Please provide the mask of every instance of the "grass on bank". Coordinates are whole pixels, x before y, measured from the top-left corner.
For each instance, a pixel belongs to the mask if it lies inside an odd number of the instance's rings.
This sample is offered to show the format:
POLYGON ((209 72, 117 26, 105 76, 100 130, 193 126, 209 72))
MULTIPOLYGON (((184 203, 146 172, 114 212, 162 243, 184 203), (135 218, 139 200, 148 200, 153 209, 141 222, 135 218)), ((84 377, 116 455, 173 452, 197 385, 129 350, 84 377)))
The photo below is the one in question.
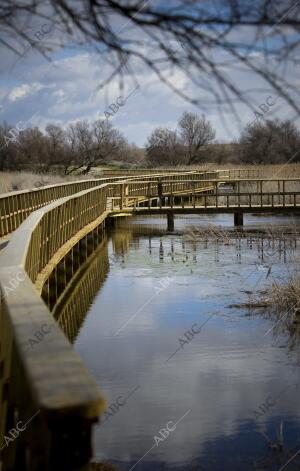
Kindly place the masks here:
MULTIPOLYGON (((17 191, 25 189, 31 189, 53 184, 77 180, 103 176, 103 171, 108 170, 122 171, 125 175, 127 170, 109 167, 101 167, 94 167, 87 175, 70 175, 68 176, 50 173, 46 174, 36 173, 28 171, 0 172, 0 193, 6 193, 12 191, 17 191)), ((224 170, 229 169, 259 169, 260 176, 267 179, 290 178, 300 178, 300 163, 296 163, 275 165, 261 165, 257 166, 251 165, 241 165, 227 164, 225 165, 212 163, 198 165, 170 167, 164 169, 169 171, 176 170, 199 170, 199 171, 220 169, 224 170)), ((162 170, 159 168, 151 169, 144 169, 145 173, 155 170, 162 170)), ((142 170, 142 168, 137 170, 142 170)))
MULTIPOLYGON (((41 187, 48 185, 58 184, 81 179, 83 177, 66 177, 68 176, 63 177, 58 175, 48 174, 41 174, 24 171, 18 172, 0 172, 0 193, 7 193, 12 191, 16 191, 28 189, 33 189, 41 187)), ((85 178, 93 178, 90 176, 85 176, 85 178)))

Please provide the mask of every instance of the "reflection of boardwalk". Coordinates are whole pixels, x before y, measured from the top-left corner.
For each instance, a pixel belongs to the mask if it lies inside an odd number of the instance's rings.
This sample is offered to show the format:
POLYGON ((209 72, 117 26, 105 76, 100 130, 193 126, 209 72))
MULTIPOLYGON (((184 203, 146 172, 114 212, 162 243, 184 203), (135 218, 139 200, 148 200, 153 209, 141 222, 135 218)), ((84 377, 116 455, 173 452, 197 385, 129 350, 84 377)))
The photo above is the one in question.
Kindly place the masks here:
POLYGON ((89 308, 92 303, 95 296, 98 292, 107 275, 109 269, 108 254, 106 242, 102 245, 94 252, 84 264, 71 281, 57 304, 53 308, 52 313, 57 320, 60 326, 71 343, 73 343, 83 323, 89 308))
POLYGON ((193 261, 197 262, 197 257, 201 258, 202 249, 212 248, 217 255, 219 252, 220 262, 224 259, 223 247, 230 246, 235 250, 238 256, 242 249, 242 244, 246 245, 250 251, 257 251, 257 258, 260 263, 273 263, 277 260, 281 260, 284 263, 288 262, 290 256, 294 257, 299 239, 298 231, 292 230, 273 229, 271 232, 268 228, 260 230, 226 229, 213 224, 206 225, 202 227, 192 227, 187 231, 178 230, 172 234, 171 238, 163 238, 167 233, 165 228, 153 227, 149 225, 137 224, 124 224, 119 228, 118 233, 128 234, 126 239, 135 240, 135 245, 139 247, 139 238, 148 238, 148 253, 150 257, 154 250, 159 251, 159 260, 169 259, 176 260, 179 255, 181 260, 185 260, 188 256, 193 256, 193 261), (159 246, 152 243, 152 239, 160 236, 159 246))
MULTIPOLYGON (((246 180, 229 171, 191 172, 122 178, 118 181, 89 180, 48 187, 32 191, 15 192, 0 197, 0 235, 13 233, 9 245, 1 251, 0 288, 1 293, 0 314, 1 418, 0 436, 2 440, 20 422, 35 417, 27 431, 5 450, 0 458, 2 469, 73 469, 74 462, 82 469, 89 466, 91 451, 91 428, 103 409, 103 396, 49 312, 53 312, 69 339, 73 341, 84 319, 85 313, 106 276, 108 265, 107 251, 93 258, 106 226, 115 224, 110 216, 129 214, 167 214, 169 231, 174 230, 174 213, 234 213, 236 225, 241 225, 243 212, 295 212, 300 210, 300 179, 270 180, 252 179, 247 169, 246 180), (33 350, 28 349, 28 340, 36 336, 40 337, 33 350), (41 336, 40 329, 46 327, 49 334, 41 336), (44 449, 43 454, 36 454, 36 449, 44 449)), ((116 254, 123 255, 129 242, 119 235, 114 244, 116 254)), ((159 247, 159 261, 165 257, 163 241, 159 247)), ((177 254, 171 249, 171 257, 177 254)))
POLYGON ((7 235, 5 236, 0 238, 0 250, 1 250, 8 244, 10 237, 11 236, 7 235))

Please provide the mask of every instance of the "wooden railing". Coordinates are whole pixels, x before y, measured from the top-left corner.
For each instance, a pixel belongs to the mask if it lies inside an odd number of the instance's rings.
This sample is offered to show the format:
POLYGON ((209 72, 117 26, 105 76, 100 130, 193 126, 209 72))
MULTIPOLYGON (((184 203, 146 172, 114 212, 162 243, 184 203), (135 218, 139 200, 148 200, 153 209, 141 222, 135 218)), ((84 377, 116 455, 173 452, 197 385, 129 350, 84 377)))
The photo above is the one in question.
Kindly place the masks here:
POLYGON ((83 190, 92 188, 104 183, 108 183, 116 179, 97 179, 85 180, 73 182, 42 187, 38 189, 19 191, 0 195, 0 237, 1 237, 13 231, 27 218, 30 213, 60 198, 69 196, 83 190))
POLYGON ((168 195, 182 194, 202 192, 214 189, 216 183, 209 181, 216 176, 216 172, 210 172, 208 173, 197 173, 187 176, 178 175, 178 176, 160 178, 162 177, 147 179, 146 181, 142 181, 111 183, 108 195, 111 199, 113 209, 118 206, 122 209, 127 206, 135 205, 139 202, 146 200, 150 202, 152 198, 162 197, 168 195))
POLYGON ((126 176, 120 172, 112 172, 111 178, 92 179, 47 186, 38 189, 18 191, 0 195, 0 238, 12 232, 34 211, 60 198, 69 196, 83 190, 93 188, 102 184, 125 179, 130 180, 138 179, 140 183, 142 181, 148 182, 149 176, 156 181, 163 181, 166 179, 180 180, 184 174, 188 176, 190 180, 200 178, 204 179, 213 178, 231 179, 236 178, 254 178, 259 170, 253 169, 230 169, 228 170, 216 170, 203 172, 193 171, 174 171, 170 172, 164 171, 155 171, 142 175, 143 171, 134 171, 128 172, 126 176))
POLYGON ((91 455, 91 425, 97 419, 104 406, 104 401, 94 381, 89 375, 55 322, 33 285, 39 273, 51 259, 55 253, 65 245, 70 244, 70 240, 84 228, 86 233, 103 223, 106 215, 106 200, 108 189, 108 184, 93 189, 87 190, 70 197, 64 198, 32 213, 18 230, 14 233, 10 242, 1 257, 0 281, 1 301, 0 314, 1 344, 0 357, 1 375, 0 404, 1 410, 0 443, 5 444, 2 452, 2 469, 31 470, 37 469, 58 470, 68 470, 83 469, 87 464, 91 455), (19 434, 18 438, 5 445, 11 433, 19 434), (32 421, 29 428, 23 426, 28 420, 32 421))
POLYGON ((218 170, 218 178, 225 179, 229 179, 233 180, 238 179, 248 179, 246 180, 252 179, 259 178, 263 175, 261 175, 261 170, 259 166, 258 166, 254 168, 242 168, 234 169, 236 168, 223 170, 218 170))
MULTIPOLYGON (((125 179, 123 176, 114 176, 110 178, 93 179, 46 186, 38 189, 18 191, 0 195, 0 238, 12 232, 34 211, 60 198, 69 196, 83 190, 93 188, 102 184, 125 179)), ((150 177, 147 174, 143 176, 126 176, 126 180, 132 180, 137 178, 141 181, 150 177)), ((161 178, 171 177, 174 173, 167 173, 161 178)), ((156 173, 151 176, 156 179, 156 173)))
MULTIPOLYGON (((0 411, 2 419, 0 423, 0 440, 2 471, 56 470, 71 471, 78 469, 87 470, 91 452, 91 428, 104 406, 105 402, 94 381, 87 372, 49 312, 34 284, 47 279, 47 268, 55 269, 67 254, 71 254, 69 261, 77 266, 91 234, 103 227, 110 210, 107 202, 118 199, 120 209, 138 205, 148 199, 156 198, 160 205, 169 204, 172 208, 172 197, 181 198, 180 194, 188 194, 195 207, 199 197, 202 205, 210 198, 215 198, 215 207, 222 203, 219 198, 231 198, 219 186, 225 180, 211 177, 219 175, 215 172, 205 173, 194 172, 190 173, 140 177, 133 182, 123 178, 121 182, 99 185, 60 199, 34 211, 13 234, 10 242, 1 255, 0 268, 0 411)), ((243 198, 253 194, 262 202, 271 195, 270 204, 276 205, 275 194, 283 206, 289 204, 298 205, 298 190, 292 190, 287 181, 277 181, 277 192, 265 188, 271 183, 257 180, 249 191, 242 191, 241 185, 249 182, 230 182, 235 188, 235 195, 238 199, 238 205, 242 206, 243 198)), ((66 283, 66 273, 56 269, 56 283, 66 283)), ((36 208, 29 198, 24 213, 36 208)), ((44 291, 44 299, 51 301, 52 293, 44 291)), ((64 269, 68 271, 68 267, 64 260, 64 269)))
POLYGON ((138 181, 130 182, 112 183, 109 187, 114 188, 111 209, 113 210, 136 209, 142 203, 147 201, 147 207, 151 208, 153 199, 153 206, 173 208, 179 207, 184 208, 206 208, 227 209, 242 208, 246 209, 259 208, 271 209, 300 207, 300 179, 277 179, 273 180, 259 179, 249 179, 230 180, 210 179, 204 180, 198 179, 188 179, 184 176, 179 180, 165 180, 160 183, 151 180, 146 184, 138 181), (226 189, 222 188, 223 183, 228 187, 226 189))
POLYGON ((175 174, 191 173, 208 172, 222 172, 218 174, 222 179, 224 175, 224 177, 232 179, 239 178, 256 178, 260 177, 260 170, 259 166, 254 168, 232 168, 224 170, 216 169, 196 170, 189 170, 187 167, 185 170, 167 169, 160 169, 150 170, 145 169, 119 170, 121 169, 113 170, 103 170, 103 176, 109 177, 124 176, 129 176, 150 175, 157 174, 164 175, 172 173, 175 174))
POLYGON ((166 174, 175 173, 181 174, 186 172, 190 172, 191 173, 196 171, 194 170, 188 170, 190 169, 183 170, 170 169, 166 168, 163 168, 159 169, 127 169, 121 170, 123 169, 117 169, 103 170, 102 172, 103 176, 107 177, 126 176, 126 177, 130 176, 153 175, 161 174, 162 175, 166 174))

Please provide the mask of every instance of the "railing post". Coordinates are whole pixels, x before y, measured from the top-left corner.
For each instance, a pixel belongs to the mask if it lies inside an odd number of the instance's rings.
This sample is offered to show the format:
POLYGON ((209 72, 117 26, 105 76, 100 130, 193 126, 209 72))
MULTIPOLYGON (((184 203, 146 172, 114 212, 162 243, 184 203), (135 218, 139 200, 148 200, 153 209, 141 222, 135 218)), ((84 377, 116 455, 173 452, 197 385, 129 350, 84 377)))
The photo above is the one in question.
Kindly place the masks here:
POLYGON ((193 181, 193 208, 195 208, 195 181, 193 181))
POLYGON ((129 206, 128 205, 129 188, 129 185, 127 184, 125 185, 124 186, 124 191, 125 203, 125 207, 129 206))
POLYGON ((170 232, 174 231, 174 215, 172 211, 168 211, 167 214, 167 219, 168 231, 170 232))
POLYGON ((121 196, 120 209, 122 210, 124 206, 124 184, 122 184, 121 187, 121 196))
POLYGON ((243 226, 243 213, 242 211, 238 211, 234 213, 234 226, 243 226))
POLYGON ((159 203, 160 208, 162 204, 162 202, 163 187, 162 182, 160 176, 158 179, 157 186, 157 191, 159 203))

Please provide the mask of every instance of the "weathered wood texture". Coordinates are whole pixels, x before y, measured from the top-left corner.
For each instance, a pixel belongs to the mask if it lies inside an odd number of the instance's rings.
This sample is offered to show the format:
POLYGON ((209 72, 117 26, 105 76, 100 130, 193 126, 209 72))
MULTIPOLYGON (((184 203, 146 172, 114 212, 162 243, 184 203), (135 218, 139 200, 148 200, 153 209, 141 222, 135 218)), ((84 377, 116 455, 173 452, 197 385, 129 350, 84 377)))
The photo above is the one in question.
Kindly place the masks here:
POLYGON ((222 178, 225 174, 230 178, 256 178, 260 176, 260 170, 257 166, 256 168, 234 169, 235 168, 223 170, 216 169, 212 170, 183 170, 158 169, 151 171, 147 169, 115 170, 102 170, 103 176, 109 176, 113 177, 120 176, 132 176, 158 174, 164 175, 165 174, 176 173, 180 174, 187 173, 194 173, 214 171, 219 173, 222 178))
POLYGON ((146 210, 156 200, 157 210, 174 210, 179 200, 179 207, 183 212, 190 207, 196 209, 199 202, 202 209, 208 210, 211 204, 214 209, 231 208, 229 197, 237 198, 234 204, 241 208, 245 208, 244 197, 250 198, 247 208, 258 207, 251 198, 256 198, 255 202, 267 208, 276 206, 296 208, 299 204, 298 190, 290 190, 288 181, 277 181, 276 201, 274 191, 264 189, 265 183, 255 179, 250 183, 257 188, 244 194, 241 190, 241 180, 228 182, 234 186, 234 195, 222 194, 219 186, 231 176, 227 172, 187 172, 160 175, 142 176, 134 178, 122 178, 121 182, 100 184, 95 180, 96 186, 59 199, 62 188, 55 195, 47 196, 47 188, 40 200, 34 201, 33 192, 22 193, 22 197, 13 194, 14 204, 9 206, 10 216, 14 222, 7 230, 13 231, 27 215, 28 217, 12 235, 10 242, 0 255, 0 290, 1 294, 0 317, 0 440, 2 470, 43 471, 64 470, 62 471, 86 470, 91 454, 91 427, 105 406, 105 402, 94 381, 90 376, 41 299, 40 293, 50 308, 61 299, 68 287, 68 282, 98 243, 107 216, 121 211, 146 210), (59 200, 46 205, 47 198, 59 200), (6 443, 13 430, 15 438, 6 443))
POLYGON ((105 402, 94 381, 87 372, 49 312, 32 283, 57 250, 83 228, 106 212, 107 184, 60 200, 32 213, 17 231, 13 235, 9 245, 1 254, 0 287, 2 294, 0 312, 1 338, 1 363, 2 367, 1 388, 1 416, 0 443, 4 443, 11 429, 16 427, 20 420, 24 423, 37 413, 27 429, 21 433, 19 437, 2 450, 2 469, 42 470, 76 470, 88 463, 91 453, 91 426, 105 406, 105 402), (41 451, 36 451, 39 442, 41 451), (20 458, 26 455, 26 461, 20 458))
MULTIPOLYGON (((60 198, 69 196, 78 192, 96 187, 102 184, 124 179, 122 176, 114 176, 110 178, 91 179, 46 186, 38 189, 18 191, 0 195, 0 237, 12 232, 27 218, 30 213, 60 198)), ((136 177, 128 177, 131 179, 136 177)))
POLYGON ((224 180, 208 178, 204 180, 184 177, 178 180, 163 180, 159 188, 157 182, 150 180, 147 184, 138 181, 130 182, 114 183, 109 186, 115 189, 109 195, 111 209, 113 213, 124 212, 141 212, 145 213, 149 210, 157 211, 157 209, 172 210, 189 210, 194 209, 199 212, 235 212, 238 207, 247 212, 252 211, 278 212, 284 210, 295 210, 300 208, 300 179, 276 179, 272 180, 260 179, 236 179, 224 180), (226 184, 226 189, 222 186, 226 184))
MULTIPOLYGON (((157 171, 153 172, 147 171, 126 171, 122 172, 111 172, 111 177, 106 177, 99 179, 84 180, 62 184, 47 186, 38 189, 13 192, 0 195, 0 237, 13 232, 27 218, 30 213, 60 198, 69 196, 83 190, 93 188, 102 184, 123 179, 131 180, 137 178, 141 181, 149 179, 149 175, 153 178, 165 178, 173 176, 179 178, 183 175, 204 174, 204 172, 190 171, 183 172, 157 171)), ((249 169, 245 170, 238 170, 233 169, 224 171, 213 171, 214 177, 227 178, 249 178, 254 176, 254 170, 249 169)))
POLYGON ((13 192, 1 195, 0 196, 0 237, 13 231, 23 222, 30 213, 62 197, 65 197, 86 189, 92 188, 100 184, 105 183, 111 180, 103 179, 99 180, 94 179, 88 180, 72 182, 70 183, 47 186, 38 189, 13 192))

